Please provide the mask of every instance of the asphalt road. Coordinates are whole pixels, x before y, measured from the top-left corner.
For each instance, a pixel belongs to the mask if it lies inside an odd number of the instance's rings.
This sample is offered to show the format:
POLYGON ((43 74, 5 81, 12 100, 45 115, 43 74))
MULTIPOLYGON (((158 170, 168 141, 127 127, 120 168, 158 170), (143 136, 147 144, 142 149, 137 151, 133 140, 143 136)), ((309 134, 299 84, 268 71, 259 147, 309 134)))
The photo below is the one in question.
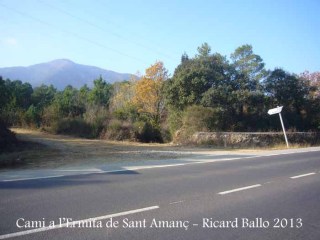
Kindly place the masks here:
POLYGON ((246 158, 231 161, 209 162, 134 170, 129 170, 50 178, 13 181, 0 181, 0 239, 316 239, 320 239, 320 151, 246 158), (37 225, 37 229, 30 227, 30 224, 37 225), (70 219, 66 223, 65 218, 70 219))

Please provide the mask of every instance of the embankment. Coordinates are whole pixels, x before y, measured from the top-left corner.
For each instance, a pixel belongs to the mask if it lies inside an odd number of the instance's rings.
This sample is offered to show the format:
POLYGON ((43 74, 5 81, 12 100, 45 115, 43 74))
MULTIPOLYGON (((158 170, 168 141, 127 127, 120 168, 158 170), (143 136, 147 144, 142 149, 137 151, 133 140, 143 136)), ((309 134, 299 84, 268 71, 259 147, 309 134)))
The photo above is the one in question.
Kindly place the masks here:
MULTIPOLYGON (((284 136, 282 132, 256 132, 258 133, 248 132, 195 132, 188 140, 188 144, 203 145, 210 145, 218 147, 231 147, 240 148, 263 147, 270 147, 278 145, 285 144, 284 136)), ((320 132, 288 132, 287 135, 289 144, 298 145, 305 145, 312 146, 320 144, 320 132)))

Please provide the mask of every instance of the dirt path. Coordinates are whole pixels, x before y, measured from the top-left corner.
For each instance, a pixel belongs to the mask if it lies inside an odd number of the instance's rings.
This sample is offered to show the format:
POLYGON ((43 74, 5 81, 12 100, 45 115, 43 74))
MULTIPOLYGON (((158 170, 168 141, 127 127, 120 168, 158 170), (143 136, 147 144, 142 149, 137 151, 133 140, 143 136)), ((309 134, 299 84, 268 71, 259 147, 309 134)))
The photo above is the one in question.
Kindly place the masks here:
POLYGON ((24 141, 23 148, 16 152, 0 154, 0 162, 7 159, 19 160, 18 164, 0 169, 0 181, 15 181, 23 179, 52 178, 64 176, 89 174, 125 171, 136 171, 140 169, 163 167, 176 166, 209 162, 217 162, 244 159, 276 154, 278 155, 298 152, 319 151, 319 148, 285 149, 281 150, 267 149, 244 149, 240 150, 191 147, 185 147, 175 146, 168 144, 145 144, 125 142, 114 142, 102 140, 91 140, 59 135, 54 135, 37 131, 22 129, 12 129, 20 140, 24 141))
POLYGON ((130 165, 141 164, 148 164, 147 162, 151 160, 171 160, 208 155, 214 156, 229 155, 256 155, 263 154, 267 151, 254 149, 244 150, 206 148, 200 147, 189 147, 175 146, 171 144, 147 144, 128 142, 121 142, 101 140, 93 140, 73 137, 62 135, 55 135, 39 131, 17 128, 12 129, 17 134, 17 138, 28 143, 21 151, 0 155, 0 161, 4 159, 11 159, 20 163, 8 168, 23 168, 27 169, 40 168, 50 168, 88 166, 92 166, 121 164, 125 163, 130 165))
POLYGON ((21 167, 26 168, 33 167, 47 167, 51 168, 70 165, 103 164, 107 163, 130 162, 146 160, 174 159, 191 155, 200 150, 174 146, 167 144, 146 144, 126 142, 117 142, 102 140, 92 140, 60 135, 55 135, 33 130, 17 128, 12 129, 17 135, 18 139, 23 141, 35 143, 31 148, 26 149, 15 155, 26 163, 21 167))

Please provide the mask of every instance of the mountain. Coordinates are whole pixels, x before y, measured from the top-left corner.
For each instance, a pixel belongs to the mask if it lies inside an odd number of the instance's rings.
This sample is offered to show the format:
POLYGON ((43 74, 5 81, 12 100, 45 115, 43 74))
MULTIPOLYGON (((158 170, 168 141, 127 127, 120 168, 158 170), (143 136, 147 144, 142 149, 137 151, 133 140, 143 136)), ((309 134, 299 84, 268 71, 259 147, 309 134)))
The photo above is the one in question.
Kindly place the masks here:
POLYGON ((79 88, 85 84, 92 88, 93 84, 93 80, 98 78, 101 75, 107 82, 112 83, 119 81, 128 80, 131 78, 132 74, 123 73, 119 73, 112 71, 100 68, 93 66, 89 66, 75 63, 67 59, 58 59, 50 62, 33 65, 26 67, 12 67, 0 68, 0 75, 5 79, 9 78, 11 80, 20 80, 23 82, 29 82, 34 87, 42 85, 41 84, 52 85, 61 90, 68 85, 79 88))

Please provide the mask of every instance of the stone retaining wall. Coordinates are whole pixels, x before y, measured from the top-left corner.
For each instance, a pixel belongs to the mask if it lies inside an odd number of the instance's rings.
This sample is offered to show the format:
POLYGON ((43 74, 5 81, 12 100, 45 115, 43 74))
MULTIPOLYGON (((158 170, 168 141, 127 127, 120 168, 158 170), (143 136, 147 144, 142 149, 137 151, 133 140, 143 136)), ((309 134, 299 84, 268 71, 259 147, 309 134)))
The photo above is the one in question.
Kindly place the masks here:
MULTIPOLYGON (((189 143, 199 145, 210 145, 222 147, 265 147, 272 146, 280 144, 285 144, 284 136, 282 132, 261 132, 257 133, 235 132, 197 132, 191 136, 189 143)), ((287 134, 289 144, 293 144, 312 145, 320 144, 320 132, 291 132, 287 134)))

